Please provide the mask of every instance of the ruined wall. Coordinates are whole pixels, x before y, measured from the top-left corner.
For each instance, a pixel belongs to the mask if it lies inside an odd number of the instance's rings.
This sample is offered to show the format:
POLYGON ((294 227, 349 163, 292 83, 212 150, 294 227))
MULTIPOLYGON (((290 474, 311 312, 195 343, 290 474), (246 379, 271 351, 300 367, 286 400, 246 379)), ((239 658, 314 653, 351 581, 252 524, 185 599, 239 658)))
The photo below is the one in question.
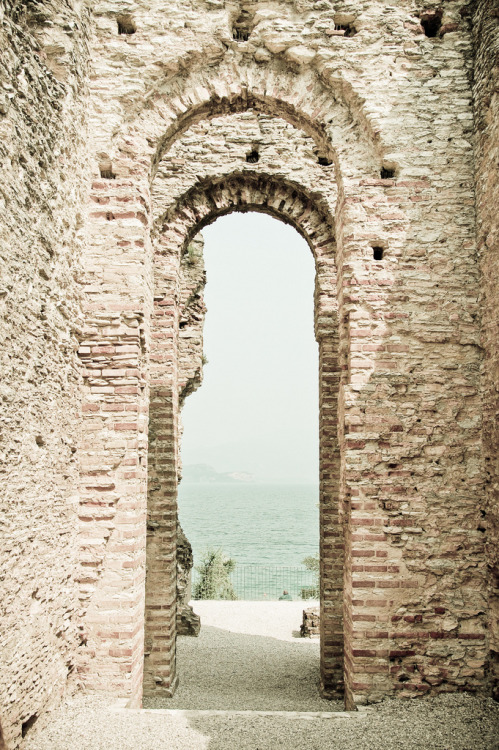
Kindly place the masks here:
POLYGON ((486 493, 480 505, 482 531, 486 534, 489 572, 489 615, 491 662, 491 677, 493 694, 499 700, 499 352, 498 348, 499 334, 499 264, 499 9, 495 0, 486 0, 477 4, 473 18, 473 33, 475 45, 474 88, 476 155, 476 173, 477 241, 482 270, 482 342, 485 354, 484 362, 483 417, 484 454, 486 470, 486 493))
MULTIPOLYGON (((327 695, 341 690, 344 637, 347 705, 387 696, 483 687, 487 653, 484 510, 493 571, 496 564, 496 471, 492 469, 485 509, 480 416, 479 278, 475 242, 471 97, 472 53, 469 8, 458 0, 428 10, 425 2, 266 0, 258 3, 158 0, 92 2, 91 77, 86 109, 91 192, 82 217, 81 196, 86 184, 82 87, 86 49, 85 3, 52 2, 2 3, 0 128, 3 169, 1 312, 3 453, 2 616, 1 724, 10 742, 61 689, 76 660, 85 687, 130 697, 132 706, 140 704, 144 658, 144 610, 158 669, 147 671, 148 688, 167 691, 175 688, 176 540, 176 493, 179 474, 179 394, 199 377, 186 369, 180 257, 201 225, 230 210, 263 210, 291 223, 308 238, 318 269, 316 332, 321 344, 321 474, 322 684, 327 695), (82 426, 79 430, 75 333, 80 321, 75 278, 81 231, 86 236, 83 257, 84 314, 79 351, 83 381, 82 426), (76 528, 76 440, 80 468, 78 582, 83 627, 78 641, 74 583, 76 528), (146 521, 148 480, 149 501, 148 586, 146 593, 146 521)), ((484 269, 485 439, 491 466, 497 460, 495 291, 497 114, 494 2, 480 0, 475 18, 478 241, 484 269)))
MULTIPOLYGON (((345 633, 345 674, 349 704, 380 696, 483 687, 486 651, 484 542, 477 499, 483 495, 480 432, 479 276, 474 241, 471 90, 472 54, 469 21, 459 0, 429 10, 423 2, 387 4, 370 0, 359 2, 193 2, 186 4, 145 0, 133 4, 94 3, 92 138, 95 180, 93 199, 100 207, 88 216, 95 253, 90 263, 89 298, 105 319, 108 310, 122 325, 130 309, 144 332, 143 357, 147 366, 149 327, 152 323, 151 374, 164 429, 159 443, 150 440, 150 477, 159 470, 162 484, 148 574, 163 576, 171 583, 168 601, 150 601, 150 617, 158 637, 156 688, 174 687, 174 573, 175 498, 178 462, 178 370, 179 280, 175 257, 192 232, 224 210, 269 200, 275 216, 291 214, 299 229, 312 206, 334 204, 337 253, 339 322, 335 333, 322 334, 321 366, 329 373, 321 382, 322 573, 327 643, 322 664, 334 664, 345 633), (256 166, 245 159, 253 149, 252 114, 235 140, 221 118, 244 118, 250 110, 262 116, 269 143, 262 143, 256 166), (293 171, 285 146, 290 126, 314 142, 293 171), (337 576, 343 546, 345 550, 344 594, 337 576), (340 367, 334 372, 335 336, 340 335, 340 367), (292 214, 292 191, 305 214, 292 214), (245 170, 254 168, 261 182, 248 180, 245 170), (340 399, 331 396, 341 373, 340 399), (339 601, 344 605, 344 625, 337 613, 339 601)), ((90 628, 99 658, 90 669, 89 684, 119 666, 135 676, 112 681, 126 695, 139 680, 140 638, 132 628, 101 638, 98 620, 90 628)), ((126 504, 129 536, 140 549, 146 486, 113 481, 122 469, 109 467, 106 480, 117 488, 117 509, 132 491, 135 505, 126 504)), ((144 439, 144 427, 132 420, 119 425, 100 406, 94 439, 103 444, 118 427, 130 451, 144 439)), ((121 568, 112 581, 141 608, 140 555, 137 551, 135 582, 121 568)), ((111 620, 119 611, 110 602, 104 575, 91 591, 92 607, 111 620)), ((117 362, 101 372, 101 401, 118 400, 112 378, 117 362)), ((104 534, 123 533, 122 516, 95 522, 104 534)), ((324 689, 340 689, 340 678, 327 668, 324 689)), ((147 413, 146 391, 128 403, 147 413)), ((121 565, 117 547, 113 570, 121 565)))
POLYGON ((79 643, 75 581, 77 518, 77 446, 80 374, 76 358, 77 336, 82 320, 79 298, 78 276, 82 239, 82 195, 85 173, 84 77, 87 59, 87 18, 83 3, 53 1, 45 4, 2 2, 0 9, 0 156, 2 176, 0 190, 0 549, 0 719, 7 747, 13 748, 45 707, 59 698, 76 666, 79 643))
MULTIPOLYGON (((179 406, 183 406, 185 399, 201 385, 203 373, 203 331, 206 309, 204 301, 204 290, 206 282, 206 276, 203 253, 204 243, 202 235, 198 235, 190 242, 186 252, 182 258, 180 272, 180 297, 179 342, 178 350, 179 370, 178 378, 179 396, 179 406)), ((182 465, 180 456, 179 465, 182 465)))
POLYGON ((330 211, 334 213, 337 196, 337 187, 332 162, 320 165, 318 148, 312 137, 278 117, 249 111, 213 118, 193 125, 180 135, 164 155, 157 167, 154 184, 153 201, 156 222, 165 209, 199 183, 211 178, 238 172, 252 173, 284 178, 305 187, 328 205, 330 211))
MULTIPOLYGON (((277 178, 272 178, 252 168, 242 173, 236 172, 220 179, 204 180, 173 206, 162 220, 163 229, 158 238, 157 253, 159 277, 164 258, 175 259, 180 267, 182 255, 189 249, 189 236, 198 228, 218 216, 233 210, 249 210, 262 211, 299 227, 308 241, 316 260, 317 271, 316 298, 317 335, 322 347, 322 340, 328 338, 334 354, 336 339, 336 317, 334 252, 335 246, 332 230, 331 214, 320 212, 305 193, 299 190, 296 185, 277 178)), ((157 642, 154 674, 164 674, 164 680, 152 686, 151 681, 143 683, 147 694, 168 695, 172 663, 170 654, 174 654, 174 639, 170 644, 169 652, 164 648, 165 634, 170 631, 171 615, 164 605, 156 618, 155 627, 145 628, 152 643, 157 642)), ((330 642, 330 628, 324 630, 321 646, 327 657, 324 661, 324 675, 330 678, 333 670, 335 693, 339 695, 338 681, 342 676, 341 631, 340 642, 330 642)), ((323 400, 325 408, 320 423, 325 423, 324 415, 330 416, 338 399, 336 358, 321 362, 320 376, 329 384, 323 400)), ((337 554, 331 565, 336 575, 323 576, 321 583, 325 594, 322 605, 327 614, 333 606, 336 610, 336 617, 341 620, 341 596, 332 603, 329 599, 330 588, 341 591, 341 561, 337 554)), ((323 482, 321 503, 330 505, 330 522, 321 530, 321 544, 328 541, 332 526, 337 533, 337 498, 328 494, 328 486, 323 482)), ((159 506, 152 497, 151 513, 162 512, 165 531, 168 515, 176 516, 176 495, 164 492, 159 506)), ((328 431, 336 433, 336 423, 331 419, 331 426, 321 427, 321 441, 328 431)), ((148 569, 148 576, 153 588, 159 572, 148 569)), ((170 466, 175 462, 172 447, 165 444, 165 455, 170 454, 170 466)), ((325 474, 334 462, 334 451, 330 451, 325 474)), ((170 359, 172 352, 172 348, 165 353, 165 359, 170 359)), ((150 610, 150 602, 146 595, 146 611, 150 610)), ((330 627, 330 618, 324 616, 323 621, 330 627)), ((151 674, 150 665, 146 664, 146 676, 151 674)), ((326 555, 330 562, 330 551, 326 555)))
MULTIPOLYGON (((230 199, 242 210, 265 210, 285 220, 291 219, 279 204, 287 204, 291 197, 285 190, 279 192, 279 181, 285 178, 289 183, 292 196, 294 186, 304 185, 321 200, 325 208, 333 213, 337 191, 332 164, 327 159, 325 164, 320 164, 317 146, 312 138, 281 119, 251 112, 241 112, 194 124, 185 131, 165 154, 157 168, 153 188, 153 211, 160 234, 164 233, 163 222, 167 227, 170 221, 163 219, 166 208, 181 200, 196 216, 195 198, 189 199, 185 196, 194 193, 204 184, 208 193, 212 190, 211 200, 215 211, 219 201, 217 197, 217 181, 224 175, 237 177, 233 189, 237 190, 238 179, 241 183, 240 192, 230 199), (266 199, 259 198, 254 204, 255 194, 266 191, 265 181, 273 180, 278 190, 266 199), (246 185, 245 177, 252 178, 246 185)), ((189 317, 180 309, 178 348, 178 385, 180 396, 198 386, 202 351, 201 311, 194 298, 189 317), (192 312, 197 313, 191 323, 192 312)), ((191 285, 189 275, 198 276, 196 259, 195 246, 192 240, 184 247, 179 269, 180 307, 184 305, 185 294, 191 285)), ((334 289, 335 279, 325 264, 324 268, 328 278, 326 286, 334 289)), ((336 586, 341 587, 341 564, 337 562, 336 586)), ((161 579, 149 575, 152 589, 161 585, 161 579)), ((165 248, 159 243, 158 269, 160 269, 165 248)), ((317 317, 317 336, 324 327, 324 321, 317 317)), ((146 674, 151 672, 151 658, 146 659, 146 674)), ((337 646, 332 648, 335 665, 338 659, 337 646)), ((324 637, 322 644, 325 651, 332 651, 324 637)), ((196 231, 196 222, 186 230, 190 234, 196 231)), ((170 496, 170 506, 175 509, 176 498, 170 496)), ((153 511, 155 495, 150 495, 150 506, 153 511)), ((146 682, 146 690, 152 692, 152 683, 146 682)), ((305 223, 310 207, 302 216, 305 223)), ((318 287, 317 306, 321 305, 318 287)), ((230 193, 231 189, 228 184, 225 189, 230 193)), ((305 228, 298 225, 299 232, 305 228)), ((283 268, 283 281, 286 274, 283 268)))

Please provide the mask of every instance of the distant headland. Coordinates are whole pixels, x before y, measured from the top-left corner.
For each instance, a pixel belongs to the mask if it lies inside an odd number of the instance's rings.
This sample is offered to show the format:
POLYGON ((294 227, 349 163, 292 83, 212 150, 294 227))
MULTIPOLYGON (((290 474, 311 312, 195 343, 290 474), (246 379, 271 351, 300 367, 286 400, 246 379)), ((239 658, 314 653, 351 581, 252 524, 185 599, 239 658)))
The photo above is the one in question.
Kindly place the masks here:
POLYGON ((183 482, 188 483, 248 483, 254 481, 254 477, 251 473, 239 471, 225 472, 217 472, 212 466, 205 464, 193 464, 183 466, 183 482))

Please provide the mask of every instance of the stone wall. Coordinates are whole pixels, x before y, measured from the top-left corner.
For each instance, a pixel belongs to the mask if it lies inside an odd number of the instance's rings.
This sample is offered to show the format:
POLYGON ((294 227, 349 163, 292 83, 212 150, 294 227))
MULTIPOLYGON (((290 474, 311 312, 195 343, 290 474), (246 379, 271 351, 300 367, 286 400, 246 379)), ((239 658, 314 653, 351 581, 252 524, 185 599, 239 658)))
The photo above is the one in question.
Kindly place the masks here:
POLYGON ((300 631, 301 637, 307 637, 311 638, 320 636, 320 611, 318 607, 314 607, 303 610, 303 614, 302 623, 300 627, 300 631))
MULTIPOLYGON (((147 326, 154 297, 153 335, 160 319, 152 360, 162 434, 150 457, 150 471, 163 477, 151 555, 159 576, 172 576, 178 468, 178 264, 184 247, 204 223, 229 210, 267 210, 303 231, 311 211, 335 212, 328 244, 336 239, 336 258, 316 267, 338 287, 323 311, 339 312, 335 329, 322 313, 316 318, 321 347, 321 468, 323 691, 332 694, 342 688, 338 657, 345 636, 345 676, 349 704, 394 693, 405 695, 460 688, 478 689, 483 685, 485 662, 485 570, 478 498, 483 491, 480 437, 479 275, 474 240, 471 90, 472 52, 469 26, 461 2, 450 2, 434 13, 420 3, 357 3, 266 2, 244 9, 235 3, 191 3, 188 8, 152 1, 136 3, 125 34, 116 7, 104 1, 95 5, 92 137, 95 143, 96 169, 104 154, 116 179, 98 182, 98 201, 107 205, 88 225, 108 265, 126 222, 134 222, 144 250, 126 287, 94 286, 103 310, 113 304, 118 318, 133 300, 147 326), (266 144, 255 135, 251 117, 235 141, 218 118, 240 118, 250 110, 272 120, 266 144), (311 140, 305 156, 298 148, 294 173, 286 153, 290 126, 311 140), (149 225, 152 229, 155 269, 154 292, 148 275, 149 225), (344 588, 338 578, 345 546, 344 588), (258 163, 246 158, 258 150, 258 163), (304 215, 294 213, 293 199, 304 215), (341 374, 339 398, 334 395, 341 374)), ((174 592, 168 600, 150 602, 150 623, 158 636, 155 690, 174 689, 174 592)), ((119 644, 130 664, 139 660, 139 643, 119 644)), ((111 641, 102 665, 113 663, 111 641)), ((314 236, 308 235, 310 246, 319 252, 314 236)), ((96 587, 95 602, 106 595, 96 587)))
MULTIPOLYGON (((2 479, 5 485, 1 552, 2 652, 0 720, 9 743, 14 744, 46 704, 60 695, 76 662, 84 687, 129 697, 131 705, 140 705, 146 651, 146 690, 167 695, 175 689, 177 487, 180 474, 180 403, 200 379, 202 300, 198 297, 186 317, 189 246, 201 227, 232 210, 261 210, 291 224, 306 237, 316 262, 316 335, 320 343, 321 583, 321 678, 324 695, 346 693, 347 705, 398 695, 485 688, 489 608, 497 608, 497 389, 495 251, 497 243, 497 17, 493 0, 470 5, 454 0, 430 9, 422 0, 387 5, 376 0, 239 3, 231 0, 120 0, 91 2, 88 95, 84 84, 88 22, 85 2, 2 3, 0 145, 3 166, 1 311, 2 479), (476 250, 472 129, 473 33, 475 45, 476 186, 479 258, 476 250), (483 273, 483 331, 480 343, 480 259, 483 273), (482 343, 484 352, 484 426, 481 430, 482 343), (492 573, 487 590, 484 538, 492 573), (83 319, 80 314, 78 280, 83 284, 83 319), (80 364, 74 358, 78 335, 80 364)), ((492 630, 491 645, 495 660, 499 635, 492 630)))
POLYGON ((88 19, 82 3, 54 0, 47 4, 3 2, 0 9, 0 154, 2 177, 0 188, 0 471, 0 718, 7 747, 13 748, 45 708, 59 699, 77 665, 79 642, 75 580, 78 503, 77 480, 77 453, 80 373, 76 357, 77 339, 82 322, 78 281, 83 226, 82 191, 85 185, 85 122, 83 101, 88 19))
MULTIPOLYGON (((203 331, 206 309, 204 301, 204 291, 206 280, 203 252, 204 245, 203 236, 199 235, 189 243, 186 251, 181 260, 180 279, 180 306, 178 355, 179 365, 178 385, 179 391, 179 405, 181 409, 186 398, 202 384, 204 358, 203 351, 203 331)), ((179 457, 179 466, 181 466, 181 457, 179 457)))
POLYGON ((486 493, 480 503, 481 531, 486 535, 489 572, 489 615, 492 691, 499 700, 499 352, 498 348, 499 334, 499 217, 498 213, 499 199, 499 10, 494 0, 477 3, 473 20, 475 48, 474 88, 476 155, 477 240, 482 269, 482 342, 484 349, 483 427, 486 486, 486 493))

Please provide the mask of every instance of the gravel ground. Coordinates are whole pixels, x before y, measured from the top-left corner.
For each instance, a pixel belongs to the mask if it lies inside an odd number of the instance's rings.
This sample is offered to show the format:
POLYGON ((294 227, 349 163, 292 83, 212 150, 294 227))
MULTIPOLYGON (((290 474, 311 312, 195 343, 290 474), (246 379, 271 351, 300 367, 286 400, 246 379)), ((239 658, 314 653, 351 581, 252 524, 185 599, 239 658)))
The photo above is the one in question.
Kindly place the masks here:
POLYGON ((429 699, 387 701, 351 714, 342 713, 343 704, 324 701, 317 696, 318 643, 293 636, 299 625, 302 602, 227 603, 203 602, 195 605, 202 617, 204 632, 199 639, 181 638, 179 645, 179 667, 182 683, 174 699, 148 702, 162 709, 134 711, 118 708, 115 703, 95 696, 77 696, 35 724, 23 743, 23 750, 277 750, 429 750, 499 750, 499 705, 488 699, 452 694, 429 699), (328 711, 328 718, 304 717, 299 711, 328 711), (260 710, 287 711, 280 715, 264 716, 253 712, 260 710), (226 710, 224 714, 214 715, 209 709, 226 710))
POLYGON ((42 726, 35 725, 25 740, 22 750, 277 750, 399 750, 499 750, 499 707, 491 701, 464 695, 443 695, 432 700, 386 701, 346 719, 307 719, 230 714, 226 716, 209 716, 197 714, 170 715, 160 711, 145 711, 113 710, 112 704, 95 697, 78 697, 52 713, 42 726))
POLYGON ((299 637, 303 609, 314 606, 319 606, 317 601, 217 601, 205 600, 190 602, 196 612, 200 615, 202 624, 223 629, 230 632, 271 637, 286 641, 303 643, 312 641, 318 645, 318 639, 304 639, 299 637))
POLYGON ((178 661, 179 687, 173 699, 146 699, 143 707, 158 708, 295 711, 343 711, 343 702, 331 702, 320 698, 318 691, 319 667, 319 640, 297 637, 302 616, 303 602, 228 602, 202 601, 194 603, 194 610, 201 615, 202 626, 199 638, 183 637, 178 638, 178 661))

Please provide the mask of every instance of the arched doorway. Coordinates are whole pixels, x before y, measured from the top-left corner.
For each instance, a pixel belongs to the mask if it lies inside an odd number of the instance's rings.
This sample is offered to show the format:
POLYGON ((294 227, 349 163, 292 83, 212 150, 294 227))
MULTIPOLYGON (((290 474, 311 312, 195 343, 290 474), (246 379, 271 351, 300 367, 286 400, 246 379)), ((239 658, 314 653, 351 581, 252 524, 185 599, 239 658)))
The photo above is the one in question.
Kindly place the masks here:
MULTIPOLYGON (((120 265, 129 262, 136 276, 126 272, 126 285, 102 289, 102 299, 94 296, 91 309, 107 311, 112 298, 112 312, 124 325, 106 330, 105 339, 113 369, 118 366, 122 343, 134 342, 136 383, 126 385, 129 403, 119 394, 109 396, 122 410, 137 410, 139 420, 114 423, 106 412, 99 410, 98 436, 102 443, 102 461, 107 460, 106 441, 109 429, 125 430, 123 461, 106 476, 119 478, 120 506, 126 513, 112 517, 113 537, 96 550, 97 586, 89 594, 82 588, 89 638, 97 656, 84 678, 91 687, 110 683, 139 702, 142 673, 147 466, 161 475, 162 493, 159 521, 152 519, 149 571, 164 577, 161 592, 148 591, 148 632, 155 631, 154 659, 158 665, 152 689, 167 693, 175 688, 174 551, 172 547, 177 473, 176 457, 178 412, 176 330, 178 322, 178 268, 183 249, 200 228, 222 214, 237 210, 261 210, 293 224, 314 251, 319 281, 316 297, 324 302, 316 319, 321 346, 321 394, 339 393, 339 399, 325 397, 321 406, 321 480, 325 496, 337 494, 338 504, 323 507, 323 578, 333 581, 323 597, 323 635, 322 643, 323 693, 335 694, 344 675, 336 657, 342 648, 342 613, 346 638, 345 679, 348 705, 364 695, 381 695, 391 690, 385 630, 365 631, 366 648, 355 649, 354 621, 364 619, 365 600, 352 590, 367 583, 357 565, 353 572, 353 557, 373 540, 377 549, 368 548, 373 557, 390 554, 386 535, 352 534, 352 496, 361 491, 364 441, 345 439, 350 414, 361 424, 370 406, 371 390, 363 389, 375 368, 384 368, 377 355, 389 330, 380 323, 379 309, 389 303, 394 263, 372 267, 373 248, 383 246, 399 247, 404 239, 405 213, 394 215, 384 193, 391 181, 378 178, 383 156, 379 137, 373 145, 372 133, 359 108, 352 114, 345 105, 343 88, 334 99, 329 85, 306 73, 307 86, 297 91, 294 78, 243 69, 236 77, 221 68, 206 83, 172 82, 171 97, 152 101, 131 123, 116 152, 117 179, 110 183, 95 181, 91 200, 107 205, 92 213, 91 249, 105 266, 112 248, 118 248, 120 265), (192 123, 203 123, 224 112, 228 118, 246 114, 252 108, 289 124, 312 140, 311 159, 331 173, 329 184, 335 184, 337 199, 329 200, 322 182, 303 163, 288 174, 278 162, 272 168, 224 158, 196 180, 196 160, 171 163, 182 177, 166 201, 157 200, 157 178, 163 179, 162 162, 192 123), (148 414, 162 408, 160 440, 152 450, 146 439, 148 414), (345 549, 345 590, 341 594, 341 575, 334 570, 345 549), (337 271, 325 249, 333 244, 336 233, 338 244, 337 271), (106 560, 120 559, 127 557, 119 574, 106 560), (349 337, 370 336, 366 349, 349 337), (133 602, 133 613, 122 614, 123 601, 133 602), (127 461, 139 466, 139 471, 123 471, 127 461), (100 678, 99 664, 113 676, 100 678), (113 622, 126 620, 126 625, 118 631, 113 622), (176 83, 183 96, 175 97, 176 83), (364 331, 362 320, 371 321, 364 331), (110 599, 107 591, 119 592, 110 599), (362 549, 352 551, 358 541, 362 549)), ((108 540, 109 516, 98 519, 99 531, 108 540)), ((388 411, 395 412, 395 402, 383 402, 383 425, 388 411)), ((102 372, 114 394, 115 379, 108 369, 102 372)), ((367 517, 365 525, 380 525, 383 519, 367 517)), ((384 579, 379 585, 381 605, 385 605, 384 579)), ((358 506, 356 524, 362 526, 365 517, 358 506)), ((95 368, 93 348, 86 359, 95 368)), ((370 609, 378 603, 366 596, 370 609)), ((378 584, 369 579, 366 588, 378 584)), ((95 408, 90 396, 88 410, 95 408)))
POLYGON ((193 186, 159 221, 155 244, 155 303, 152 325, 149 462, 148 533, 146 595, 146 654, 144 688, 147 695, 170 695, 176 687, 175 639, 176 595, 174 584, 165 592, 164 581, 175 582, 176 506, 179 451, 179 411, 178 350, 180 314, 180 283, 182 268, 190 241, 200 229, 222 215, 236 211, 264 212, 295 227, 305 239, 314 256, 316 269, 315 308, 315 333, 319 343, 320 437, 320 475, 321 639, 321 685, 324 695, 341 695, 343 682, 343 640, 342 636, 343 582, 342 557, 343 545, 339 507, 339 459, 337 413, 339 380, 338 345, 339 340, 333 220, 326 206, 318 204, 297 185, 271 176, 236 173, 193 186))

